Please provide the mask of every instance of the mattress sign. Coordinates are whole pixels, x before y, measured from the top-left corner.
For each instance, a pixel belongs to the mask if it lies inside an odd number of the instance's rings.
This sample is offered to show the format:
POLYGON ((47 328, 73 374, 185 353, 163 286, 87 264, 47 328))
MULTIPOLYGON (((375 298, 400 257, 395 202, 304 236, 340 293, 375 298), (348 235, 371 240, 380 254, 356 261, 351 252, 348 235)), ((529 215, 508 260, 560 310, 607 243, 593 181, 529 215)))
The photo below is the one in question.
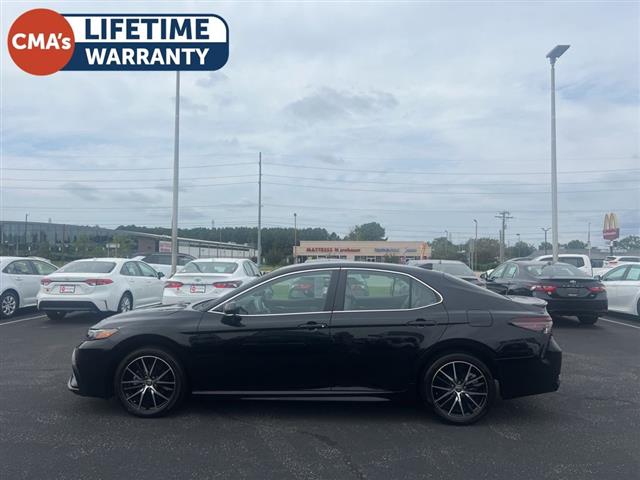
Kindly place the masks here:
POLYGON ((60 70, 79 71, 149 70, 154 71, 181 70, 218 70, 226 64, 229 53, 228 26, 221 17, 211 14, 60 14, 50 9, 35 9, 26 12, 16 19, 9 30, 8 45, 11 58, 20 69, 35 75, 50 75, 60 70))

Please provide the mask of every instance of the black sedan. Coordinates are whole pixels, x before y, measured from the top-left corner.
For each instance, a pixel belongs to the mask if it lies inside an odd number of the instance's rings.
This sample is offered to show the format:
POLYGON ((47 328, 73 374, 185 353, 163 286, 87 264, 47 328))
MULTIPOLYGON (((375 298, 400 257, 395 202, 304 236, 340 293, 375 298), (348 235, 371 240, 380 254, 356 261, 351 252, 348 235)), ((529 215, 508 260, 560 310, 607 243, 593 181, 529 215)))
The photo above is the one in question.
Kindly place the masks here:
POLYGON ((547 302, 547 310, 551 316, 562 315, 577 316, 581 323, 590 325, 595 324, 599 316, 607 313, 608 305, 606 290, 603 284, 572 265, 563 263, 555 263, 535 261, 509 261, 497 267, 487 279, 487 288, 499 294, 536 297, 547 302))
POLYGON ((173 410, 188 393, 245 397, 375 397, 390 398, 416 394, 444 420, 464 425, 482 418, 494 400, 498 382, 503 399, 554 391, 558 389, 562 353, 551 334, 552 319, 541 309, 516 302, 443 273, 408 266, 352 262, 303 264, 277 270, 220 298, 191 305, 176 305, 124 313, 104 320, 92 327, 72 356, 73 373, 67 387, 80 395, 104 397, 115 395, 130 413, 144 417, 161 415, 173 410), (329 287, 314 289, 314 296, 290 296, 289 291, 302 279, 329 287), (355 295, 348 285, 366 285, 368 296, 355 295))

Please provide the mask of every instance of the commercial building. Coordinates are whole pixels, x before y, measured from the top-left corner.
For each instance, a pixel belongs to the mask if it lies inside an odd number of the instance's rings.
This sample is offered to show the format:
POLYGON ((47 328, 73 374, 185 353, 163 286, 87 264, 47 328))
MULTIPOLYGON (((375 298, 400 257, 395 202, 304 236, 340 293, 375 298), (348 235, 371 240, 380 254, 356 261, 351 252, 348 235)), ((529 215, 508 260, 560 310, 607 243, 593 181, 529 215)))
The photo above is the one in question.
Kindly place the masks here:
MULTIPOLYGON (((97 226, 86 226, 40 222, 0 221, 0 246, 4 255, 26 255, 61 256, 68 259, 76 257, 79 249, 91 243, 104 251, 100 252, 93 249, 94 253, 108 256, 125 255, 139 253, 171 252, 171 236, 123 230, 108 229, 97 226)), ((256 249, 248 245, 178 237, 178 251, 200 258, 215 257, 240 258, 254 258, 257 254, 256 249)))
POLYGON ((431 248, 426 242, 404 241, 301 241, 299 246, 294 246, 293 254, 298 264, 310 259, 339 259, 355 261, 381 262, 392 261, 404 262, 409 260, 430 258, 431 248))

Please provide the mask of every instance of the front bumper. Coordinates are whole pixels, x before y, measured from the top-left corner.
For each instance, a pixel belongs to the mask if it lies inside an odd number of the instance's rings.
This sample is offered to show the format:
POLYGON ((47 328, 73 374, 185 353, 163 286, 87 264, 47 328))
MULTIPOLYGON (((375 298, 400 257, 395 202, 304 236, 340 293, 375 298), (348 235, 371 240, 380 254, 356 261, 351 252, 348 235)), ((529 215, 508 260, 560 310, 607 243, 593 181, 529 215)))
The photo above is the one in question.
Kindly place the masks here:
POLYGON ((67 388, 72 392, 79 395, 84 396, 107 398, 112 395, 112 390, 111 379, 113 371, 113 366, 110 362, 106 351, 98 348, 83 348, 84 343, 75 348, 72 354, 72 373, 67 383, 67 388))
POLYGON ((560 384, 560 375, 562 360, 562 351, 552 336, 549 343, 540 356, 521 359, 502 359, 498 361, 499 377, 501 396, 505 399, 550 392, 557 391, 560 384))

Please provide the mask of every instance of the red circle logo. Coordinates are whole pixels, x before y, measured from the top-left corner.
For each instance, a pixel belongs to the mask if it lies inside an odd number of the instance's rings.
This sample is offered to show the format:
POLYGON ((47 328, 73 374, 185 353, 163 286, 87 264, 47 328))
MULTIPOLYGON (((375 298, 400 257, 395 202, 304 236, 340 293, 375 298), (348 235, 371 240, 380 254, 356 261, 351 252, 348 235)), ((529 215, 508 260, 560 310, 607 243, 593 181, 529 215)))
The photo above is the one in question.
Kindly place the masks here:
POLYGON ((62 69, 69 61, 73 54, 75 41, 72 28, 66 19, 57 12, 47 9, 34 9, 24 13, 14 21, 9 31, 8 40, 9 53, 15 64, 25 72, 35 75, 50 75, 62 69))

